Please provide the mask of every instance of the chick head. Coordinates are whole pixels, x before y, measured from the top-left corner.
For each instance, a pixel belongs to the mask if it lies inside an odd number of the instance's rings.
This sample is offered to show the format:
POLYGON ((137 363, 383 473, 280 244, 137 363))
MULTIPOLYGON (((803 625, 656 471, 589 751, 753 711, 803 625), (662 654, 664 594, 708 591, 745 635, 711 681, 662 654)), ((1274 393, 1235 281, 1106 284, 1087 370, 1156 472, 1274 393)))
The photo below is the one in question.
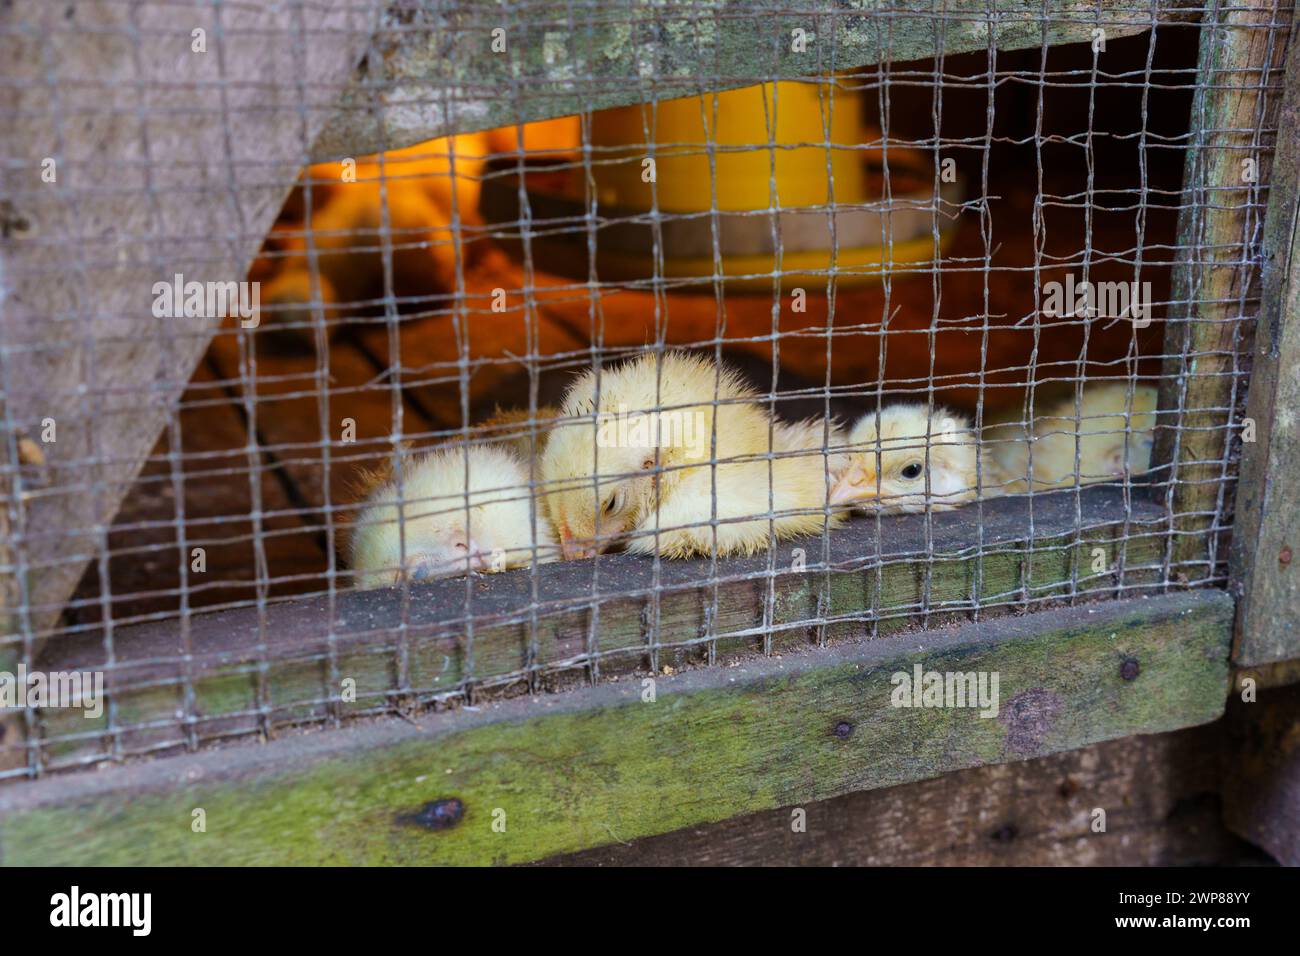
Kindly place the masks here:
MULTIPOLYGON (((1117 431, 1103 434, 1085 434, 1080 436, 1082 466, 1080 470, 1084 479, 1093 481, 1121 479, 1129 475, 1139 475, 1149 471, 1153 445, 1153 433, 1149 430, 1133 431, 1125 438, 1123 421, 1118 421, 1114 424, 1117 431)), ((1081 428, 1087 429, 1091 426, 1086 421, 1081 428)), ((1070 436, 1071 445, 1074 439, 1070 436)))
POLYGON ((1155 387, 1141 384, 1132 389, 1122 383, 1104 383, 1085 387, 1077 412, 1073 398, 1062 401, 1034 423, 1033 471, 1035 485, 1068 486, 1078 480, 1084 483, 1113 480, 1144 473, 1150 469, 1158 396, 1155 387), (1078 461, 1076 470, 1076 438, 1078 461))
MULTIPOLYGON (((1132 389, 1131 396, 1127 385, 1114 383, 1086 390, 1078 427, 1082 469, 1086 475, 1090 469, 1096 473, 1092 478, 1123 478, 1127 474, 1137 475, 1149 471, 1151 463, 1158 393, 1153 386, 1140 385, 1132 389)), ((1066 414, 1071 420, 1060 424, 1061 430, 1067 432, 1066 443, 1072 446, 1076 428, 1071 407, 1066 414)))
POLYGON ((651 517, 681 479, 684 466, 709 461, 716 400, 744 402, 751 394, 733 371, 699 357, 678 352, 648 353, 600 373, 598 401, 595 371, 584 372, 566 394, 560 414, 566 419, 550 433, 540 464, 544 501, 565 558, 589 557, 607 548, 651 517))
POLYGON ((559 540, 562 556, 566 559, 591 557, 606 549, 633 529, 644 514, 652 513, 656 503, 659 471, 656 467, 656 449, 608 444, 596 437, 598 426, 590 421, 577 421, 558 426, 549 437, 543 458, 542 475, 547 490, 543 499, 559 540))
POLYGON ((831 490, 831 505, 869 508, 886 513, 913 513, 926 511, 927 500, 932 510, 949 510, 974 499, 976 492, 976 442, 967 420, 938 406, 930 413, 924 405, 908 404, 883 408, 878 416, 873 412, 863 416, 850 432, 848 463, 831 490))

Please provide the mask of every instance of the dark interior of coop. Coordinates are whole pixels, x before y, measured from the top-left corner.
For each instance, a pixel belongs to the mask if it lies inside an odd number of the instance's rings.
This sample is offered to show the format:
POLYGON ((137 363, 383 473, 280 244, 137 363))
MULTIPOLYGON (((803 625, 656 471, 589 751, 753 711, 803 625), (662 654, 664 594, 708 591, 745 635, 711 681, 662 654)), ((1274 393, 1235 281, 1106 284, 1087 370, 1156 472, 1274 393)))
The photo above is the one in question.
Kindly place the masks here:
MULTIPOLYGON (((356 183, 339 184, 338 162, 307 168, 247 276, 262 283, 263 322, 253 330, 228 320, 196 369, 176 414, 129 493, 109 535, 108 558, 88 570, 64 620, 69 629, 173 617, 191 610, 237 606, 351 586, 339 549, 360 473, 394 454, 394 432, 417 444, 452 440, 498 408, 556 403, 568 382, 598 354, 606 364, 659 344, 718 353, 760 389, 790 399, 777 410, 792 417, 821 411, 828 391, 841 418, 875 407, 880 395, 927 397, 970 415, 1021 405, 1031 384, 1158 377, 1170 290, 1196 55, 1195 28, 1166 27, 1110 42, 1103 75, 1088 44, 963 56, 877 66, 835 76, 835 84, 858 93, 864 126, 898 148, 954 160, 963 185, 962 208, 940 251, 858 283, 808 275, 805 311, 789 309, 790 290, 707 281, 584 281, 542 270, 543 255, 520 255, 515 231, 488 220, 478 206, 487 174, 447 176, 449 139, 356 161, 356 183), (1093 279, 1152 283, 1153 320, 1148 326, 1039 315, 1035 286, 1086 269, 1093 279), (204 574, 188 573, 192 547, 206 551, 204 574)), ((587 121, 573 118, 455 137, 456 155, 496 157, 503 178, 525 150, 554 160, 579 149, 587 121)), ((868 198, 887 194, 878 170, 868 198)), ((583 232, 581 221, 549 230, 583 232)))

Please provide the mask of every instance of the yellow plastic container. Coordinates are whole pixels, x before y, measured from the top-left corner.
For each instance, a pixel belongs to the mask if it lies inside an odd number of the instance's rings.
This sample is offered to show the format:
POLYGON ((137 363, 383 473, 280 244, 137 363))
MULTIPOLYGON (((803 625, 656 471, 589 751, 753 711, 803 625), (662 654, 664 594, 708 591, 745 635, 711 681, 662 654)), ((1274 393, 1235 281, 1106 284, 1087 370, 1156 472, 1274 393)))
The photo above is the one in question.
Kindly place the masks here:
MULTIPOLYGON (((596 112, 591 115, 592 174, 600 219, 592 262, 586 229, 573 227, 589 214, 587 167, 572 157, 551 167, 540 165, 523 174, 533 221, 563 223, 531 237, 531 253, 543 269, 578 278, 594 273, 605 282, 640 281, 658 276, 705 281, 724 277, 732 289, 768 293, 776 280, 787 289, 821 282, 829 274, 839 286, 874 282, 903 265, 934 261, 956 234, 963 190, 960 180, 941 182, 936 196, 934 158, 930 152, 898 144, 883 153, 880 131, 865 124, 862 93, 823 81, 787 81, 596 112), (645 214, 656 209, 665 214, 658 220, 645 214)), ((520 222, 519 185, 509 158, 484 179, 485 219, 506 226, 520 222)), ((525 254, 518 239, 501 239, 515 257, 525 254)))
POLYGON ((827 147, 827 143, 853 147, 867 141, 859 92, 837 89, 833 83, 783 81, 735 90, 602 111, 593 115, 594 177, 600 203, 624 208, 651 209, 653 187, 659 208, 668 212, 696 212, 714 209, 712 188, 716 185, 716 208, 723 211, 819 206, 830 201, 828 169, 834 174, 836 203, 867 202, 867 182, 861 149, 827 147), (654 183, 649 182, 648 157, 654 160, 654 183), (772 161, 775 159, 776 195, 772 196, 772 161), (709 151, 713 151, 714 171, 710 167, 709 151))

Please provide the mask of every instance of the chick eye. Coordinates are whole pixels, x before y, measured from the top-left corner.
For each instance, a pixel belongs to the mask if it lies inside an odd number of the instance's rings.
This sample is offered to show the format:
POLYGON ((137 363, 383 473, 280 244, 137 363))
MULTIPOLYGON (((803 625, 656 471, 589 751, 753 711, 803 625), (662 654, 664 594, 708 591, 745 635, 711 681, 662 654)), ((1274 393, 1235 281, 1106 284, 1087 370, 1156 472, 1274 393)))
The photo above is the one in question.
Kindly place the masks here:
POLYGON ((909 481, 918 479, 922 475, 923 467, 922 463, 913 461, 909 463, 902 468, 899 473, 901 478, 909 481))

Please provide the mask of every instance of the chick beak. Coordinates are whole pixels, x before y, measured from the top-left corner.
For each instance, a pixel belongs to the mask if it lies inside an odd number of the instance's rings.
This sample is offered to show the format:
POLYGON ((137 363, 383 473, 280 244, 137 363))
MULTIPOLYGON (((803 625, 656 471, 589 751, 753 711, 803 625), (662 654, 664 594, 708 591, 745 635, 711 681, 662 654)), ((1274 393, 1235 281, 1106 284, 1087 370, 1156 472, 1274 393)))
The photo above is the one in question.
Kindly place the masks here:
POLYGON ((854 463, 840 478, 831 489, 829 501, 830 505, 842 505, 861 500, 872 499, 878 497, 875 485, 875 475, 871 474, 860 464, 854 463))
POLYGON ((563 560, 573 560, 594 557, 598 550, 588 541, 575 538, 566 526, 560 529, 560 543, 563 560))
MULTIPOLYGON (((432 549, 408 556, 405 572, 411 581, 425 581, 488 570, 487 557, 472 539, 455 541, 432 549)), ((400 571, 394 580, 401 577, 400 571)))

